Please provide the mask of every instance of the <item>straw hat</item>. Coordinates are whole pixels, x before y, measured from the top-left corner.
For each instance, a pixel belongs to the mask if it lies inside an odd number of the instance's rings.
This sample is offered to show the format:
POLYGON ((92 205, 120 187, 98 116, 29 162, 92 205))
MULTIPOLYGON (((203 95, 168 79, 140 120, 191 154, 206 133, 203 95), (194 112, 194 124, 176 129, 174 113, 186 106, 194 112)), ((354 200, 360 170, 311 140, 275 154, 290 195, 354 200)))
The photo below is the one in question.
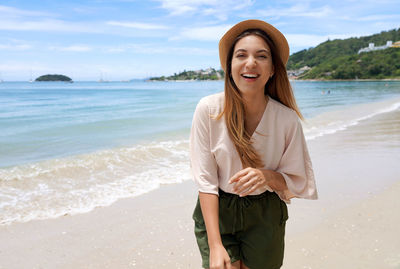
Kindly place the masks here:
POLYGON ((271 25, 263 21, 259 20, 246 20, 238 23, 228 30, 221 39, 219 43, 219 51, 220 61, 222 69, 226 72, 226 64, 229 51, 236 37, 246 30, 253 29, 259 29, 265 32, 272 40, 275 46, 284 65, 287 63, 289 56, 289 48, 287 40, 281 32, 271 25))

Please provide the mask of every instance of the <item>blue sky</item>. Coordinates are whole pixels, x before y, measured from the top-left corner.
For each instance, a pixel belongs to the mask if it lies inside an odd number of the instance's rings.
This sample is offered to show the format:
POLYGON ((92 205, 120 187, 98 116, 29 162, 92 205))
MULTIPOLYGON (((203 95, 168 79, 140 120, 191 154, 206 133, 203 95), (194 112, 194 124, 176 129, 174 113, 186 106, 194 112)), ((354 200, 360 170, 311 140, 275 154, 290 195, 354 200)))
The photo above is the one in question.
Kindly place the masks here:
POLYGON ((305 48, 313 47, 328 39, 344 38, 367 35, 400 27, 400 5, 398 0, 371 0, 319 1, 285 0, 281 1, 233 0, 194 0, 190 1, 178 0, 122 0, 118 1, 102 0, 14 1, 1 0, 0 8, 0 80, 27 80, 44 74, 53 73, 65 74, 76 80, 97 80, 101 77, 110 80, 124 80, 177 73, 184 70, 196 70, 209 67, 220 68, 217 48, 219 39, 230 26, 244 19, 262 19, 274 25, 287 37, 292 53, 305 48))

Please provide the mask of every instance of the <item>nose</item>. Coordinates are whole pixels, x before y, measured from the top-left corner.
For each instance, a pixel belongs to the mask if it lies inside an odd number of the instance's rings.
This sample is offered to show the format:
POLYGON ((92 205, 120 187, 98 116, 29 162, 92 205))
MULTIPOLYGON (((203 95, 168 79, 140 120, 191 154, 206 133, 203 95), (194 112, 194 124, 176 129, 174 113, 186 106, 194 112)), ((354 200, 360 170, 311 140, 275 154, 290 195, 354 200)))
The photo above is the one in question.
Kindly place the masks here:
POLYGON ((256 63, 256 58, 252 56, 250 56, 247 58, 246 67, 251 68, 256 66, 257 62, 256 63))

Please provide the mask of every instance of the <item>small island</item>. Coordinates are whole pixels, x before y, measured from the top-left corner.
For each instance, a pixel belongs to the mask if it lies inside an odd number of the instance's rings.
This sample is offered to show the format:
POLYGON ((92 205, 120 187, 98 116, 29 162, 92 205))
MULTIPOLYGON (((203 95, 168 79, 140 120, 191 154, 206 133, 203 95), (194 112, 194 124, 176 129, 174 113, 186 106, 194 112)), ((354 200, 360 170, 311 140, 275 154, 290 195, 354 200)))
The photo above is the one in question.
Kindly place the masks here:
POLYGON ((43 75, 35 79, 35 81, 41 82, 46 81, 50 81, 54 82, 56 81, 71 82, 71 83, 73 82, 72 79, 64 75, 54 74, 46 74, 48 75, 43 75))

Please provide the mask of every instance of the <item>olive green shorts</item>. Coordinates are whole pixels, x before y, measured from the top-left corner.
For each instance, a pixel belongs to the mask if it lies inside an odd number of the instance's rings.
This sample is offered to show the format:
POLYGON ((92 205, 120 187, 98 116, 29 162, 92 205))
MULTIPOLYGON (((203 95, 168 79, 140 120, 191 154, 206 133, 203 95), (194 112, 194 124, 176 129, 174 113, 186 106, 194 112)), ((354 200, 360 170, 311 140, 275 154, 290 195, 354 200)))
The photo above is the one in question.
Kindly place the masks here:
MULTIPOLYGON (((288 218, 287 207, 285 203, 279 198, 277 194, 267 191, 259 195, 255 195, 242 197, 219 190, 219 224, 222 242, 231 259, 231 263, 241 260, 247 266, 251 269, 277 269, 282 266, 284 251, 284 245, 285 225, 288 218)), ((195 223, 195 234, 197 242, 202 258, 202 264, 203 268, 209 268, 209 249, 206 229, 201 209, 199 199, 193 214, 193 219, 195 223)))

